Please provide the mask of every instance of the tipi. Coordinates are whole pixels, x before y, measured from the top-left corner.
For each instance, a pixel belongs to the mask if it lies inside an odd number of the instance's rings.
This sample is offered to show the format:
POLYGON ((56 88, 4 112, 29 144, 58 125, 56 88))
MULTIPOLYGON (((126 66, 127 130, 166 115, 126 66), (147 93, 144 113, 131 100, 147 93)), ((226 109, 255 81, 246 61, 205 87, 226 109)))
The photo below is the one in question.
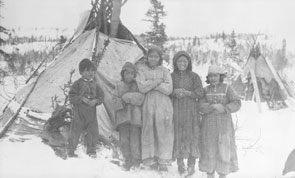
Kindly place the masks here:
MULTIPOLYGON (((52 102, 52 97, 59 101, 64 102, 65 98, 64 92, 61 88, 66 84, 70 77, 73 81, 79 78, 78 65, 81 60, 88 57, 98 65, 96 77, 99 85, 103 88, 105 95, 105 100, 103 104, 97 108, 97 113, 99 129, 101 135, 106 138, 110 138, 113 133, 112 122, 114 118, 114 112, 111 101, 114 88, 116 81, 120 80, 120 71, 123 65, 126 61, 135 62, 142 58, 144 54, 144 48, 139 44, 131 33, 121 22, 117 23, 117 32, 113 31, 111 19, 115 18, 111 11, 115 9, 116 0, 97 0, 91 3, 93 7, 91 11, 87 11, 82 14, 80 22, 73 35, 66 43, 61 52, 45 70, 29 84, 20 90, 6 108, 0 119, 0 137, 3 136, 15 119, 21 119, 22 116, 29 116, 40 119, 47 120, 53 111, 52 102), (109 36, 112 30, 113 37, 109 36), (76 72, 71 74, 72 70, 76 72)), ((33 123, 28 123, 29 119, 25 119, 26 127, 33 123)), ((119 16, 117 10, 115 15, 119 16)), ((24 129, 17 127, 13 129, 24 129)))
POLYGON ((258 106, 259 111, 261 111, 260 101, 267 101, 270 108, 273 109, 278 109, 282 107, 286 107, 285 100, 292 95, 287 91, 285 86, 278 74, 275 70, 271 62, 265 57, 261 54, 260 50, 259 45, 256 45, 251 51, 247 61, 244 67, 244 73, 243 75, 247 77, 248 81, 247 86, 246 96, 246 100, 252 99, 253 93, 258 106), (282 104, 284 106, 278 106, 282 104))

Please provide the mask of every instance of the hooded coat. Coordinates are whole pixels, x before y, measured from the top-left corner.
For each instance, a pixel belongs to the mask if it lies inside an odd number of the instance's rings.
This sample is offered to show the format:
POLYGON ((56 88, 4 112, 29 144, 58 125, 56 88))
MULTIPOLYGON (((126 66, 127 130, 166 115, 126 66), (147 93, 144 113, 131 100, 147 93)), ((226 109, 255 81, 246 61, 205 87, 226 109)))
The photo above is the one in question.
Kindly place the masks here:
POLYGON ((141 106, 144 100, 144 95, 140 93, 137 84, 135 80, 130 83, 125 82, 123 76, 125 70, 132 70, 136 74, 136 69, 134 65, 128 62, 126 62, 121 71, 122 76, 122 80, 117 84, 113 99, 114 103, 114 107, 116 111, 116 128, 119 132, 120 138, 120 145, 122 153, 125 159, 126 165, 138 164, 141 159, 141 141, 140 139, 141 135, 142 117, 141 110, 141 106))
POLYGON ((173 82, 173 88, 172 99, 174 112, 173 116, 175 137, 174 142, 174 151, 173 156, 176 158, 180 158, 199 157, 199 147, 198 147, 200 131, 200 121, 198 105, 198 99, 202 98, 203 94, 203 89, 201 80, 198 74, 192 72, 191 58, 188 53, 184 51, 180 51, 174 56, 173 60, 174 68, 174 72, 171 74, 173 82), (189 62, 188 68, 184 71, 178 71, 176 63, 180 56, 185 56, 189 62), (184 89, 190 91, 190 95, 186 95, 181 98, 177 97, 177 93, 175 91, 178 89, 184 89))
MULTIPOLYGON (((140 127, 142 126, 141 107, 142 104, 144 100, 144 94, 140 93, 136 82, 126 83, 123 81, 121 81, 117 83, 113 99, 114 103, 114 107, 116 111, 116 128, 123 124, 129 123, 135 126, 140 127)), ((123 67, 122 70, 123 71, 128 69, 133 70, 136 72, 136 67, 132 64, 127 62, 123 67)))

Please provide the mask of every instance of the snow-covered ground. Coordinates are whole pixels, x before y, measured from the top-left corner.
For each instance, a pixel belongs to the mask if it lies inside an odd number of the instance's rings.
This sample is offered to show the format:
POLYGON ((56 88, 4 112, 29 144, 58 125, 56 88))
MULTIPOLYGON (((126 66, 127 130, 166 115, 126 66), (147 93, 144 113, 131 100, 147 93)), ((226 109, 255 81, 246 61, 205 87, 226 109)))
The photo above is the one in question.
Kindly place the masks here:
MULTIPOLYGON (((146 169, 137 169, 126 172, 120 167, 110 162, 113 159, 111 150, 103 147, 98 150, 98 157, 95 159, 89 158, 85 153, 84 147, 80 146, 77 151, 80 157, 64 160, 56 156, 53 150, 48 146, 42 143, 40 138, 36 136, 17 136, 12 134, 0 140, 0 178, 7 178, 80 178, 80 177, 87 178, 124 178, 122 177, 131 178, 135 177, 148 178, 161 178, 159 177, 175 178, 180 177, 177 172, 177 167, 175 161, 167 174, 160 174, 154 171, 146 169)), ((233 115, 234 123, 237 127, 236 135, 240 170, 236 173, 230 174, 227 178, 283 178, 281 174, 286 159, 288 155, 295 146, 295 118, 291 116, 295 114, 294 100, 289 108, 276 111, 268 110, 267 105, 262 105, 263 113, 258 113, 256 104, 252 102, 244 102, 241 110, 237 113, 233 115)), ((207 174, 197 171, 193 178, 204 178, 207 174)), ((295 176, 294 172, 284 177, 295 176)))
POLYGON ((272 111, 267 109, 266 105, 263 105, 262 113, 258 113, 257 106, 252 102, 243 102, 242 110, 237 113, 236 118, 234 113, 234 121, 238 120, 238 128, 236 134, 240 167, 240 171, 232 175, 232 177, 259 178, 274 178, 283 177, 281 174, 285 162, 288 155, 295 148, 295 128, 294 130, 295 118, 291 116, 295 113, 294 101, 290 101, 290 105, 288 109, 284 109, 276 111, 272 111))
POLYGON ((1 47, 1 49, 8 53, 12 53, 17 49, 19 50, 18 53, 23 54, 30 51, 43 51, 50 52, 52 49, 57 43, 58 42, 52 42, 48 41, 50 42, 37 42, 25 43, 14 45, 5 45, 1 47))
POLYGON ((65 28, 33 28, 27 27, 29 28, 24 28, 10 29, 9 33, 11 33, 12 37, 16 37, 14 36, 21 37, 29 37, 33 36, 36 38, 42 37, 45 38, 50 39, 54 39, 58 38, 62 35, 67 37, 73 34, 74 30, 75 29, 65 28))

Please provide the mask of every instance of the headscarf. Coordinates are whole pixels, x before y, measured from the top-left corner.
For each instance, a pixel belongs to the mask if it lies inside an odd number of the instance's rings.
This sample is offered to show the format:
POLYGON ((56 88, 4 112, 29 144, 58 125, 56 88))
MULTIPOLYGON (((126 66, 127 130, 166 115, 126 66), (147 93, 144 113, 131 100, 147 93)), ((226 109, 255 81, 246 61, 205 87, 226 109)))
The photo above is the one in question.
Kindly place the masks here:
POLYGON ((177 67, 177 61, 181 56, 185 56, 187 59, 189 63, 187 68, 186 71, 192 71, 192 63, 191 58, 188 52, 184 51, 180 51, 178 52, 174 55, 173 60, 174 71, 179 71, 177 67))
POLYGON ((135 65, 130 62, 127 62, 123 65, 122 70, 122 71, 127 70, 127 69, 132 70, 136 72, 136 68, 135 65))
POLYGON ((137 69, 135 65, 130 62, 126 62, 123 66, 120 74, 121 75, 121 79, 123 82, 124 78, 124 71, 127 70, 131 70, 135 72, 135 76, 136 74, 137 69))

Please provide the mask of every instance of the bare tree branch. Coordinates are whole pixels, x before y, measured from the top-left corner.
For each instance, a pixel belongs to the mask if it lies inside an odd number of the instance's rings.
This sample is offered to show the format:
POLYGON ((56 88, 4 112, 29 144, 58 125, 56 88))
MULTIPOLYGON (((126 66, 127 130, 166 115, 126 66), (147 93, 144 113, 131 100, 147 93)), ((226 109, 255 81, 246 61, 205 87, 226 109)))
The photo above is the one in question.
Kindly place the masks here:
POLYGON ((261 138, 261 128, 259 134, 259 135, 257 139, 251 144, 245 147, 242 148, 244 149, 252 149, 257 145, 261 138))

